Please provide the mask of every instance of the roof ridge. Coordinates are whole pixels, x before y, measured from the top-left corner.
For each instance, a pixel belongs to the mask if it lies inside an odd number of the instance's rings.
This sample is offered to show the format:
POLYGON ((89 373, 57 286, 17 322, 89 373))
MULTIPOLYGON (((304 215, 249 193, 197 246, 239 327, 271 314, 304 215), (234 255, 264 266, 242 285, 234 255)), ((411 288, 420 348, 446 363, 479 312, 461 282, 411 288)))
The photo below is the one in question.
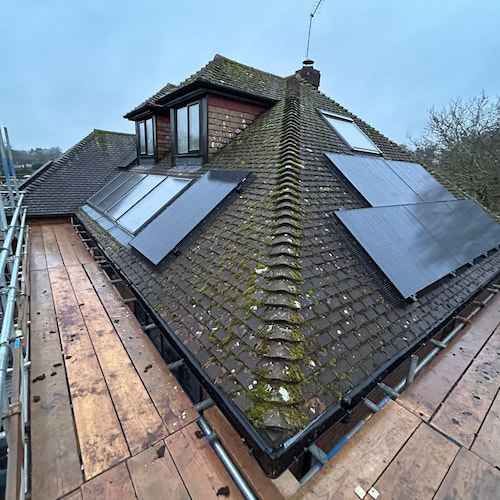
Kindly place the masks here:
POLYGON ((301 273, 300 247, 303 239, 302 224, 304 213, 302 206, 301 181, 301 172, 303 165, 300 154, 300 86, 297 79, 288 76, 286 83, 277 167, 275 176, 276 184, 271 194, 273 205, 272 237, 264 251, 266 270, 262 275, 260 286, 266 311, 264 315, 263 344, 261 350, 262 359, 257 367, 260 371, 265 382, 265 390, 254 393, 254 411, 258 412, 259 407, 263 409, 258 417, 264 427, 278 429, 282 432, 294 431, 302 426, 306 418, 304 410, 304 400, 300 387, 305 375, 297 363, 307 361, 303 343, 304 337, 301 329, 305 321, 300 312, 300 284, 304 282, 301 273), (274 404, 271 408, 266 408, 270 403, 274 404))
POLYGON ((234 63, 260 73, 279 78, 285 79, 288 77, 282 77, 273 73, 259 69, 253 66, 248 65, 241 63, 240 62, 219 54, 215 54, 213 61, 215 61, 215 59, 219 59, 228 62, 234 63))
POLYGON ((94 132, 117 135, 134 136, 136 135, 132 133, 120 132, 107 130, 101 129, 93 129, 93 133, 94 132))
MULTIPOLYGON (((23 184, 23 188, 29 188, 35 181, 40 181, 44 178, 50 173, 54 170, 58 168, 63 164, 73 158, 77 152, 83 148, 85 144, 93 138, 95 139, 95 129, 77 143, 71 147, 58 159, 53 161, 48 167, 38 173, 37 174, 38 170, 33 173, 27 181, 23 184)), ((40 167, 43 168, 44 166, 40 167)))

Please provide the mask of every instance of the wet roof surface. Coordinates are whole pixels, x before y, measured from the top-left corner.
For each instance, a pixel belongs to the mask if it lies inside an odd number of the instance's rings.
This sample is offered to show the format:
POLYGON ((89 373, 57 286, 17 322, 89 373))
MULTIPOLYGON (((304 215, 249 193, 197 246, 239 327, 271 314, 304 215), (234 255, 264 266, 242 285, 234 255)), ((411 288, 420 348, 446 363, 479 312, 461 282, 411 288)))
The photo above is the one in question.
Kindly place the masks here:
POLYGON ((39 172, 35 172, 23 185, 26 192, 24 202, 28 209, 28 216, 34 216, 61 215, 75 213, 87 200, 92 195, 119 173, 118 165, 127 156, 136 150, 135 135, 98 130, 94 130, 88 136, 64 153, 62 157, 55 161, 39 172))
MULTIPOLYGON (((270 78, 269 98, 282 98, 211 160, 204 168, 252 171, 251 180, 245 188, 217 208, 178 248, 178 254, 171 254, 155 267, 135 251, 123 247, 82 212, 78 214, 115 263, 191 354, 195 356, 199 366, 267 442, 279 446, 338 403, 341 397, 362 384, 418 340, 433 331, 480 288, 499 272, 500 252, 495 251, 472 266, 460 268, 455 277, 447 277, 420 295, 417 302, 388 300, 378 281, 353 253, 346 231, 334 223, 334 211, 368 206, 331 167, 324 152, 352 154, 348 147, 321 118, 318 109, 351 117, 389 160, 411 161, 406 152, 297 76, 270 78)), ((224 80, 224 66, 214 59, 219 80, 224 80)), ((238 63, 231 62, 228 80, 238 63)), ((247 78, 251 68, 240 65, 247 78)), ((257 94, 265 94, 266 80, 257 94)), ((254 71, 256 80, 263 72, 254 71)))

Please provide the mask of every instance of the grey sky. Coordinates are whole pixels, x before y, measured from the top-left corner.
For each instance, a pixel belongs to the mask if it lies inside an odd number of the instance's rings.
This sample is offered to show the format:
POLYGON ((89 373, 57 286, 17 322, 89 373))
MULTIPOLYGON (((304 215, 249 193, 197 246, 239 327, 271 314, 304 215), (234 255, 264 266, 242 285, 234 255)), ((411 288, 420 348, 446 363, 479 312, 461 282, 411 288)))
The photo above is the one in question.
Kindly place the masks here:
MULTIPOLYGON (((132 132, 132 124, 121 117, 168 82, 178 83, 207 63, 216 53, 285 77, 300 68, 305 56, 309 15, 317 2, 312 0, 193 1, 143 0, 0 0, 0 14, 2 21, 2 63, 0 73, 0 122, 8 127, 14 149, 58 146, 65 150, 80 140, 94 128, 132 132)), ((430 106, 441 109, 454 97, 470 98, 483 90, 491 97, 498 96, 500 79, 500 2, 496 0, 423 0, 411 2, 400 0, 359 0, 347 2, 324 0, 313 22, 310 56, 321 73, 321 90, 397 142, 405 142, 408 134, 419 136, 425 124, 430 106)))

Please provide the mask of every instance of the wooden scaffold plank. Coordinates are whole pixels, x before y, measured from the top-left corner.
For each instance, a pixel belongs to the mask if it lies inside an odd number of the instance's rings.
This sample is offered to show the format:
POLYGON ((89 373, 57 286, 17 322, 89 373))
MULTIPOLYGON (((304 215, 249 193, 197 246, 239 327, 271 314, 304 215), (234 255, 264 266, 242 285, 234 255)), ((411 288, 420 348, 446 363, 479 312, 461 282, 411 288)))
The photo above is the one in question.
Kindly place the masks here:
POLYGON ((190 496, 194 499, 208 499, 217 500, 223 491, 226 499, 243 499, 242 495, 207 440, 202 435, 199 439, 195 433, 200 429, 195 422, 171 435, 165 440, 167 447, 186 486, 190 496))
POLYGON ((69 266, 67 270, 80 307, 84 320, 97 355, 98 360, 126 438, 132 454, 137 453, 169 434, 163 423, 127 353, 120 340, 110 320, 84 270, 81 266, 69 266))
POLYGON ((137 495, 139 499, 159 499, 164 497, 167 491, 169 500, 189 500, 190 498, 164 441, 160 441, 154 445, 137 455, 127 460, 127 464, 137 495))
POLYGON ((126 305, 124 305, 116 291, 109 281, 97 267, 95 263, 83 266, 84 267, 121 340, 127 351, 148 392, 170 433, 174 432, 184 426, 188 425, 196 419, 198 415, 191 402, 174 376, 168 369, 160 354, 150 340, 126 305), (129 321, 122 321, 125 316, 129 321))
POLYGON ((64 268, 49 269, 49 274, 53 293, 56 313, 72 400, 85 474, 87 479, 96 475, 129 456, 128 448, 94 350, 67 272, 64 268))
POLYGON ((31 285, 36 292, 31 297, 31 370, 32 379, 31 386, 31 403, 30 407, 32 464, 32 495, 34 499, 57 498, 78 487, 84 481, 80 466, 79 453, 64 365, 48 274, 46 270, 31 270, 31 285))

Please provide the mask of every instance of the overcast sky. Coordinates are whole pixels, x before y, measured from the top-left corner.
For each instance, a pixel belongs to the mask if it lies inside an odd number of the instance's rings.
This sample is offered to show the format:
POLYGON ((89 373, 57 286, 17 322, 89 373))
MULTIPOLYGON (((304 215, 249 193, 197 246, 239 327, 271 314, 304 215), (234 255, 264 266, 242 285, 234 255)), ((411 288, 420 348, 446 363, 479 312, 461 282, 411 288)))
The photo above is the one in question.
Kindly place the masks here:
MULTIPOLYGON (((177 84, 206 64, 217 53, 251 66, 286 77, 300 68, 305 57, 309 16, 317 3, 313 0, 213 0, 209 1, 177 0, 0 0, 2 53, 0 71, 0 122, 9 129, 13 147, 17 149, 58 146, 66 150, 94 129, 133 132, 133 124, 121 117, 168 82, 177 84)), ((500 2, 496 0, 356 0, 350 1, 324 0, 313 21, 309 56, 321 72, 321 90, 397 142, 407 142, 407 135, 420 136, 432 106, 440 109, 456 96, 467 99, 484 91, 492 98, 498 97, 500 80, 500 2)))

